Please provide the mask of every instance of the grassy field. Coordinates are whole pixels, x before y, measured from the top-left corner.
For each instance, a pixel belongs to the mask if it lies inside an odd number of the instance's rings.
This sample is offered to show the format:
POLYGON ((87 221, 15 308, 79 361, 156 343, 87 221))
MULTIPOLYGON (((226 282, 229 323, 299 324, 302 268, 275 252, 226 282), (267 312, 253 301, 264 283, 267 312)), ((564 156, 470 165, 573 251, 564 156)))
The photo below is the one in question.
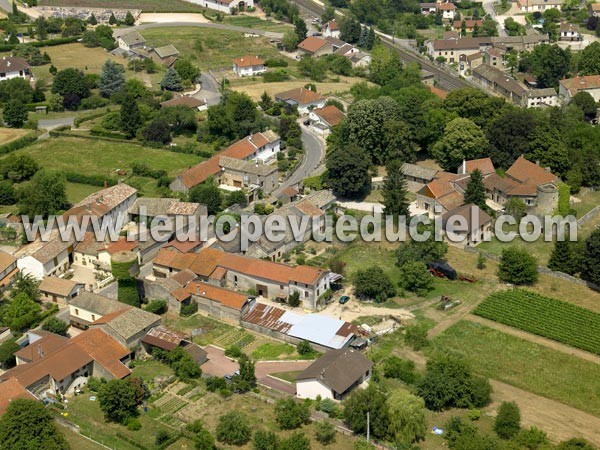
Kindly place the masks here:
POLYGON ((202 329, 202 334, 193 340, 200 345, 205 345, 210 344, 224 334, 235 329, 234 327, 199 314, 189 317, 182 317, 170 314, 163 315, 163 322, 167 327, 188 335, 195 329, 202 329))
POLYGON ((66 427, 58 427, 65 437, 71 449, 84 450, 104 450, 104 447, 89 440, 66 427))
MULTIPOLYGON (((305 86, 309 80, 291 80, 283 82, 264 83, 260 81, 255 84, 251 84, 242 86, 233 86, 232 89, 246 93, 255 100, 259 100, 265 90, 269 95, 273 96, 278 93, 288 90, 305 86)), ((352 85, 358 82, 364 81, 364 79, 349 77, 339 77, 339 81, 315 82, 318 92, 324 95, 334 95, 346 93, 350 89, 352 85)))
POLYGON ((189 27, 173 28, 157 28, 147 29, 143 31, 148 46, 161 46, 171 43, 184 55, 192 60, 202 69, 224 67, 230 68, 232 59, 248 54, 256 55, 266 58, 276 56, 280 56, 275 46, 269 43, 269 39, 264 37, 245 37, 242 33, 224 30, 189 27))
POLYGON ((453 351, 464 355, 470 362, 475 370, 485 376, 496 379, 542 396, 553 399, 600 417, 600 398, 597 394, 600 390, 600 365, 517 338, 475 323, 460 321, 433 340, 433 349, 444 352, 453 351))
POLYGON ((204 8, 182 0, 39 0, 38 4, 42 6, 73 6, 82 7, 132 9, 140 9, 149 12, 202 12, 204 8))
POLYGON ((139 377, 149 382, 150 381, 154 380, 155 377, 160 376, 169 376, 173 374, 173 370, 168 366, 157 361, 151 360, 146 361, 136 361, 135 366, 132 371, 133 372, 132 376, 139 377))
POLYGON ((197 156, 171 152, 165 150, 149 148, 131 144, 88 140, 68 137, 48 139, 17 151, 12 154, 26 154, 31 156, 45 168, 49 170, 76 171, 86 174, 95 175, 114 176, 117 169, 122 169, 130 172, 133 163, 145 163, 154 169, 166 169, 170 175, 174 175, 191 166, 201 161, 197 156))
POLYGON ((98 191, 101 187, 89 185, 85 184, 73 183, 68 182, 66 186, 67 199, 71 203, 76 203, 80 201, 86 197, 94 192, 98 191))
POLYGON ((290 371, 288 372, 283 372, 275 373, 271 374, 271 376, 287 381, 291 383, 295 383, 296 379, 301 372, 302 371, 290 371))
POLYGON ((264 20, 258 17, 243 15, 238 15, 234 16, 224 16, 223 23, 236 26, 259 29, 263 29, 268 31, 285 33, 288 30, 293 28, 292 24, 280 23, 269 20, 264 20))
POLYGON ((22 129, 6 128, 0 127, 0 145, 3 145, 13 141, 22 137, 28 134, 31 130, 22 129))

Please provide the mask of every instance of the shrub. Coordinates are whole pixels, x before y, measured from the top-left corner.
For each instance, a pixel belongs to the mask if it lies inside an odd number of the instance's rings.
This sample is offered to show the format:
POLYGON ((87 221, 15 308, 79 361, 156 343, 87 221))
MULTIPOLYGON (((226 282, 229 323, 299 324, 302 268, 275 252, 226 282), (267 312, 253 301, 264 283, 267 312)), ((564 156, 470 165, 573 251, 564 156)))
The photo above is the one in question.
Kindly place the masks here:
POLYGON ((498 272, 498 277, 503 281, 517 285, 532 284, 536 282, 539 276, 537 268, 537 260, 527 251, 513 246, 503 250, 498 272))
POLYGON ((236 411, 232 411, 220 417, 216 430, 216 436, 218 441, 227 444, 240 446, 245 444, 250 440, 252 432, 245 414, 236 411))
POLYGON ((181 305, 180 311, 180 315, 185 317, 193 315, 198 312, 198 305, 196 301, 192 300, 189 304, 185 305, 181 305))
POLYGON ((329 421, 321 421, 317 423, 315 433, 315 437, 317 441, 325 446, 335 441, 335 437, 336 433, 335 428, 329 421))
POLYGON ((418 351, 422 349, 428 345, 427 336, 427 328, 422 325, 410 325, 406 327, 405 334, 405 342, 412 347, 413 350, 418 351))
POLYGON ((224 378, 220 377, 208 377, 205 381, 207 390, 210 392, 216 392, 227 387, 227 384, 224 378))
POLYGON ((275 408, 276 421, 282 429, 287 430, 299 428, 302 425, 308 423, 310 416, 310 411, 309 404, 305 402, 297 402, 293 399, 290 398, 277 401, 275 408))
POLYGON ((263 74, 263 78, 264 82, 280 82, 288 80, 291 77, 286 69, 279 69, 274 71, 266 72, 263 74))
POLYGON ((519 433, 520 429, 520 411, 518 405, 514 402, 502 402, 498 410, 494 425, 494 430, 499 437, 503 439, 511 439, 519 433))
POLYGON ((385 378, 393 378, 398 379, 408 384, 412 384, 416 381, 417 375, 415 371, 415 365, 413 361, 401 359, 395 356, 392 356, 385 360, 383 370, 385 378))
POLYGON ((136 418, 131 418, 127 420, 127 426, 128 430, 132 431, 136 431, 141 429, 142 427, 141 422, 136 418))
POLYGON ((146 307, 147 311, 152 313, 161 315, 167 312, 167 302, 164 300, 152 300, 146 307))
POLYGON ((375 302, 380 303, 395 295, 395 289, 388 275, 378 266, 373 266, 363 270, 357 271, 354 278, 354 285, 355 295, 361 299, 366 300, 375 300, 375 302))
POLYGON ((243 353, 241 349, 238 345, 230 345, 225 351, 225 356, 227 356, 233 358, 240 358, 243 353))
POLYGON ((265 62, 265 66, 268 67, 286 67, 288 66, 288 62, 283 58, 268 58, 265 62))
POLYGON ((166 430, 159 430, 156 435, 155 440, 155 444, 156 446, 160 446, 169 440, 171 436, 170 435, 166 430))

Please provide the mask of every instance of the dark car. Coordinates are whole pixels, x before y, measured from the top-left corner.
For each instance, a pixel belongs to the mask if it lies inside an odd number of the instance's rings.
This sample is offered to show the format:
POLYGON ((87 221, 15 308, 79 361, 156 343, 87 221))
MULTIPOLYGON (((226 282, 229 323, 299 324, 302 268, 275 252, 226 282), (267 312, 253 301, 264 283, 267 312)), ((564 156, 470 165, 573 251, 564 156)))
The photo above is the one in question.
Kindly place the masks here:
POLYGON ((348 302, 350 299, 350 297, 345 295, 341 297, 339 301, 340 304, 344 304, 348 302))

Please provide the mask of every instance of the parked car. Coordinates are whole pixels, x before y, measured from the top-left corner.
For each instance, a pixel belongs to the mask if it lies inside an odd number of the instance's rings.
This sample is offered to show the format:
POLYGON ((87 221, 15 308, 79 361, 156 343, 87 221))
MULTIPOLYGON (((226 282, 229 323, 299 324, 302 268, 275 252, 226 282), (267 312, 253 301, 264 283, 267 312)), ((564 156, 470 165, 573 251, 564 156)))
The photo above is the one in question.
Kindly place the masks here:
POLYGON ((340 298, 339 303, 342 304, 342 305, 347 303, 350 299, 350 297, 345 295, 340 298))

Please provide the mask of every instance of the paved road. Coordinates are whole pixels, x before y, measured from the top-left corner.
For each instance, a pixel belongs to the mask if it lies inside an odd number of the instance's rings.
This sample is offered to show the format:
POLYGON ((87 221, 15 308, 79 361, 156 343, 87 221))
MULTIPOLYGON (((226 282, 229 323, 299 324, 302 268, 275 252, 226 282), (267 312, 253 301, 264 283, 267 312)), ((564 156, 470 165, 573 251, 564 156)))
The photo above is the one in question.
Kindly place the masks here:
MULTIPOLYGON (((410 49, 402 45, 402 41, 397 40, 393 43, 391 37, 378 32, 383 44, 398 51, 403 62, 416 62, 420 64, 421 68, 433 73, 441 88, 449 90, 454 90, 467 87, 477 87, 476 85, 469 82, 467 80, 461 79, 457 75, 448 72, 441 67, 420 56, 416 51, 411 48, 410 49)), ((295 0, 295 3, 302 9, 318 17, 322 15, 324 11, 323 5, 312 0, 295 0)))
POLYGON ((206 101, 207 105, 211 106, 215 105, 219 103, 221 99, 221 95, 217 81, 210 75, 202 71, 201 76, 201 89, 196 93, 191 96, 206 101))
POLYGON ((302 160, 295 170, 271 195, 276 197, 285 189, 290 186, 297 184, 305 178, 311 175, 319 167, 325 156, 325 143, 305 126, 301 124, 301 138, 304 145, 304 155, 302 160))
POLYGON ((115 30, 115 36, 120 36, 134 30, 140 30, 153 28, 176 27, 195 27, 219 29, 259 35, 275 39, 283 39, 283 33, 272 32, 263 30, 217 23, 180 22, 169 22, 165 23, 161 22, 161 23, 142 24, 133 27, 115 30))
POLYGON ((52 119, 42 119, 38 121, 38 129, 52 130, 53 129, 64 126, 74 126, 74 117, 64 117, 66 118, 52 119))
POLYGON ((506 36, 507 34, 504 27, 504 17, 498 16, 496 11, 494 7, 495 0, 484 0, 482 5, 484 10, 486 14, 489 14, 492 19, 498 21, 497 29, 500 36, 506 36))
POLYGON ((268 376, 275 373, 302 371, 312 364, 313 361, 260 361, 256 363, 255 370, 257 381, 260 383, 278 391, 293 395, 296 393, 295 384, 285 383, 287 382, 268 376))

